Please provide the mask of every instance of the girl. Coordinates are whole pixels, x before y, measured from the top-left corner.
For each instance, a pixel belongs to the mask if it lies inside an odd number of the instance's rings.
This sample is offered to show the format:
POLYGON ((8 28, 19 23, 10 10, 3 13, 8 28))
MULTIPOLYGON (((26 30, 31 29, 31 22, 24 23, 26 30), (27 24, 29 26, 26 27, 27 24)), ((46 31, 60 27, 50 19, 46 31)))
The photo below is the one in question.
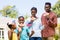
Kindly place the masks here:
POLYGON ((16 24, 12 22, 11 22, 7 23, 7 24, 10 29, 8 32, 8 36, 9 40, 18 40, 16 32, 13 31, 16 29, 16 24))
POLYGON ((24 18, 25 17, 22 16, 18 17, 19 26, 18 24, 19 27, 18 30, 19 38, 20 36, 19 40, 29 40, 29 31, 28 27, 24 24, 24 18))

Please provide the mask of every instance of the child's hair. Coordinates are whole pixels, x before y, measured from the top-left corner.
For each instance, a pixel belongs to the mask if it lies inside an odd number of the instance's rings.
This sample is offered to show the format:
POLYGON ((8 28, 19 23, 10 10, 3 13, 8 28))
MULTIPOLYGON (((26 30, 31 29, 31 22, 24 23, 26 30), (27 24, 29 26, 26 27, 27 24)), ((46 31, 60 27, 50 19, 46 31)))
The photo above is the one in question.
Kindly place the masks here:
POLYGON ((24 17, 23 16, 19 16, 18 19, 23 18, 24 20, 24 17))
POLYGON ((12 25, 8 23, 7 24, 10 29, 11 29, 12 25))
POLYGON ((37 13, 37 8, 36 7, 32 7, 31 10, 35 10, 37 13))

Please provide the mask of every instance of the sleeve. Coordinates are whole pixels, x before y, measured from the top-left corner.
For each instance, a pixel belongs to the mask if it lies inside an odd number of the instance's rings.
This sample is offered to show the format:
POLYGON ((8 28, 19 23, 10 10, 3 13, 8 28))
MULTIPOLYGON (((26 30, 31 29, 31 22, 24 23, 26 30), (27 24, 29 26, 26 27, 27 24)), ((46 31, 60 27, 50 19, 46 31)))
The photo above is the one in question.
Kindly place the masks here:
POLYGON ((56 26, 57 28, 57 16, 55 14, 53 22, 55 28, 56 26))
POLYGON ((16 32, 18 35, 18 28, 17 28, 13 31, 16 32))
POLYGON ((45 19, 44 14, 42 14, 41 19, 42 25, 47 26, 45 19))
POLYGON ((53 19, 52 17, 52 20, 50 20, 50 24, 52 24, 50 26, 54 28, 57 27, 57 17, 54 13, 53 19))
POLYGON ((27 33, 30 33, 30 30, 27 26, 27 33))
POLYGON ((57 17, 54 13, 54 17, 51 19, 54 21, 51 21, 51 24, 53 28, 57 27, 57 17))

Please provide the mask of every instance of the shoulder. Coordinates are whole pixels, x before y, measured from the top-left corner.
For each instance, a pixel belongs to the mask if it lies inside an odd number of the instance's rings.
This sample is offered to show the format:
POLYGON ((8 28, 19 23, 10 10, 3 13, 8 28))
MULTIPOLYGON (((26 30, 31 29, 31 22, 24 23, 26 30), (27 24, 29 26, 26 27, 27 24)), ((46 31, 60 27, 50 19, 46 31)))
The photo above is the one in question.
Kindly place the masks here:
POLYGON ((11 30, 7 31, 10 32, 11 32, 11 30))
POLYGON ((11 32, 11 30, 9 30, 8 33, 9 35, 11 32))
POLYGON ((18 33, 18 28, 17 28, 13 31, 16 33, 18 33))
POLYGON ((52 12, 53 16, 54 16, 58 17, 57 16, 55 12, 52 12))
POLYGON ((24 28, 27 29, 28 29, 28 26, 25 25, 24 28))
POLYGON ((42 17, 47 13, 44 13, 46 12, 42 13, 42 17))

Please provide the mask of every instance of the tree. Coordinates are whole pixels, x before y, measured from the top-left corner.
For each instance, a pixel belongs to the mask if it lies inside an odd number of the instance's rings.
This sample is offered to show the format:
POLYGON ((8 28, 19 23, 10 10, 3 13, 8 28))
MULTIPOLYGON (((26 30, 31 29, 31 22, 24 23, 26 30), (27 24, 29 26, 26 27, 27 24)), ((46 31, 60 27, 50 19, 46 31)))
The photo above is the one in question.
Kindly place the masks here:
POLYGON ((52 7, 52 10, 56 13, 59 18, 60 16, 60 0, 58 0, 56 4, 52 7))
POLYGON ((16 18, 17 17, 17 13, 19 13, 15 10, 15 6, 7 6, 5 7, 1 10, 0 11, 2 14, 2 16, 13 18, 16 18))
POLYGON ((26 20, 29 16, 28 17, 27 12, 26 15, 24 17, 26 20))

